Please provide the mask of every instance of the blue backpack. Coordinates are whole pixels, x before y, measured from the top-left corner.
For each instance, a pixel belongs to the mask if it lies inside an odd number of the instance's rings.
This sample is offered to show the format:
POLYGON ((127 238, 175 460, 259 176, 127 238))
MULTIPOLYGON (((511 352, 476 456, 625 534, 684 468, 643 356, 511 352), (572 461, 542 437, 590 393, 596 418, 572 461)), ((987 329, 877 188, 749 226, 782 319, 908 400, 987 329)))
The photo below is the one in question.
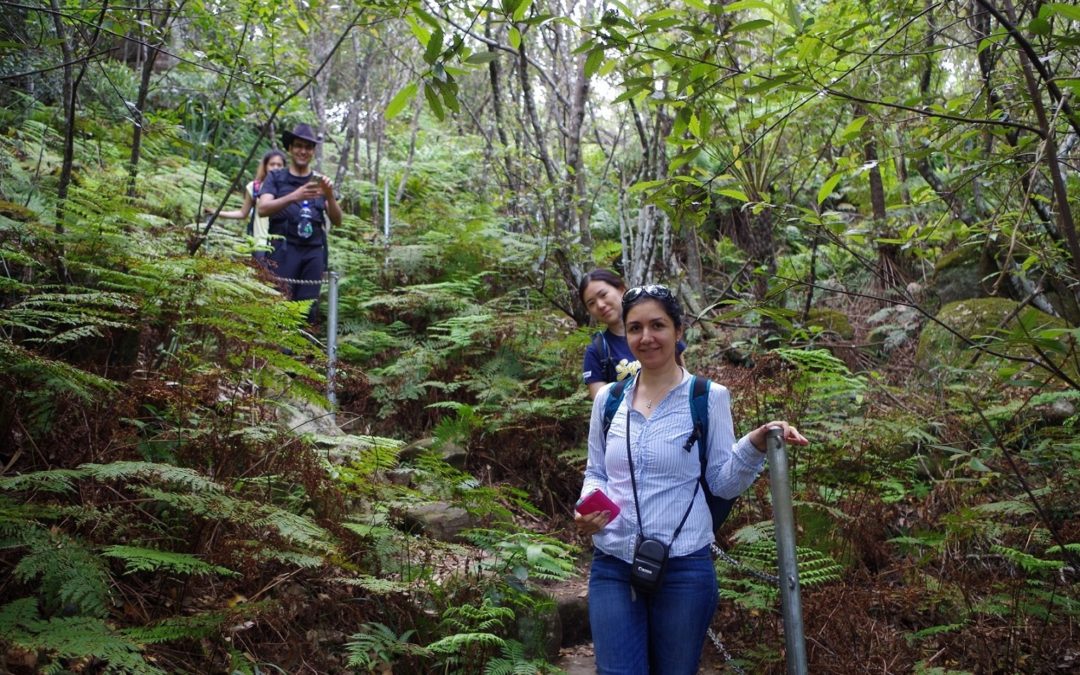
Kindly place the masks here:
MULTIPOLYGON (((712 517, 714 532, 721 526, 728 516, 737 498, 727 499, 713 495, 705 480, 705 474, 707 463, 708 423, 708 408, 710 379, 692 375, 689 396, 690 407, 693 424, 693 430, 686 442, 683 449, 688 452, 693 444, 697 441, 701 471, 699 479, 712 517)), ((605 440, 613 419, 623 399, 626 387, 632 377, 613 383, 604 408, 603 421, 603 436, 605 440)))

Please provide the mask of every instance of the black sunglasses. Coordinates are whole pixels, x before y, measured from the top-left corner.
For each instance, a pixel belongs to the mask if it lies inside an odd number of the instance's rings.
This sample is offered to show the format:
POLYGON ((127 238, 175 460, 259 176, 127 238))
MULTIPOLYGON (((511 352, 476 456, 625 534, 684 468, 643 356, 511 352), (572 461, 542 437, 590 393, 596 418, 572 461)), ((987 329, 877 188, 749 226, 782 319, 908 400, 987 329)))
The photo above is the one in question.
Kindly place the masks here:
POLYGON ((633 302, 643 295, 660 300, 665 300, 672 297, 672 293, 667 287, 657 284, 650 284, 631 288, 625 292, 621 301, 625 305, 633 302))

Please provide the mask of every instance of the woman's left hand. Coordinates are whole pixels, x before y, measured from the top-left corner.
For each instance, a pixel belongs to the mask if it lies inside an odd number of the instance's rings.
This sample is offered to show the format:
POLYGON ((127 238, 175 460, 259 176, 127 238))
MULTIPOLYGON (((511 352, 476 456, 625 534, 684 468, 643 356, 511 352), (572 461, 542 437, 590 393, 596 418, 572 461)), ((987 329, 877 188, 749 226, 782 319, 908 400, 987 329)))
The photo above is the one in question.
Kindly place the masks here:
POLYGON ((782 429, 783 434, 783 438, 785 442, 797 445, 808 445, 809 442, 796 428, 785 421, 772 421, 752 431, 749 435, 749 440, 759 451, 764 453, 767 448, 767 436, 769 429, 774 427, 782 429))

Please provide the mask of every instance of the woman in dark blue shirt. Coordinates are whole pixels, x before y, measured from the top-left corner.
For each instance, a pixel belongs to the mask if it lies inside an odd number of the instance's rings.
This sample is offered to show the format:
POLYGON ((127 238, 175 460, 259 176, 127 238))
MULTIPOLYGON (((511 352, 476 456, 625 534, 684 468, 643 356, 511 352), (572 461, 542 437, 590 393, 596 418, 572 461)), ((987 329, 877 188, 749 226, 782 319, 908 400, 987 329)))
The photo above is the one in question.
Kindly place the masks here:
POLYGON ((588 312, 598 323, 607 326, 604 330, 595 334, 585 353, 583 367, 583 379, 589 389, 590 398, 595 398, 596 394, 605 384, 623 379, 636 373, 639 366, 628 346, 623 325, 621 300, 626 287, 621 277, 608 269, 596 269, 583 276, 579 284, 579 295, 588 312))

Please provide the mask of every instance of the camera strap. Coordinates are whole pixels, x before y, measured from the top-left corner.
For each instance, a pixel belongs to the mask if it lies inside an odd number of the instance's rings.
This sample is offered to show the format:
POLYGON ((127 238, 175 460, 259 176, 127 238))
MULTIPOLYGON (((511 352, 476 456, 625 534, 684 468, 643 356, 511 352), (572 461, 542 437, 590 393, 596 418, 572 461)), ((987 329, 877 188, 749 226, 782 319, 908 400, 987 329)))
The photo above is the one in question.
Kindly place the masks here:
MULTIPOLYGON (((639 540, 645 538, 643 531, 640 509, 636 487, 636 480, 630 444, 630 421, 632 409, 632 403, 630 399, 627 399, 626 436, 626 448, 635 506, 635 510, 639 532, 639 540)), ((668 545, 670 548, 681 531, 692 509, 701 481, 697 480, 695 484, 694 492, 689 505, 674 533, 668 545)))

